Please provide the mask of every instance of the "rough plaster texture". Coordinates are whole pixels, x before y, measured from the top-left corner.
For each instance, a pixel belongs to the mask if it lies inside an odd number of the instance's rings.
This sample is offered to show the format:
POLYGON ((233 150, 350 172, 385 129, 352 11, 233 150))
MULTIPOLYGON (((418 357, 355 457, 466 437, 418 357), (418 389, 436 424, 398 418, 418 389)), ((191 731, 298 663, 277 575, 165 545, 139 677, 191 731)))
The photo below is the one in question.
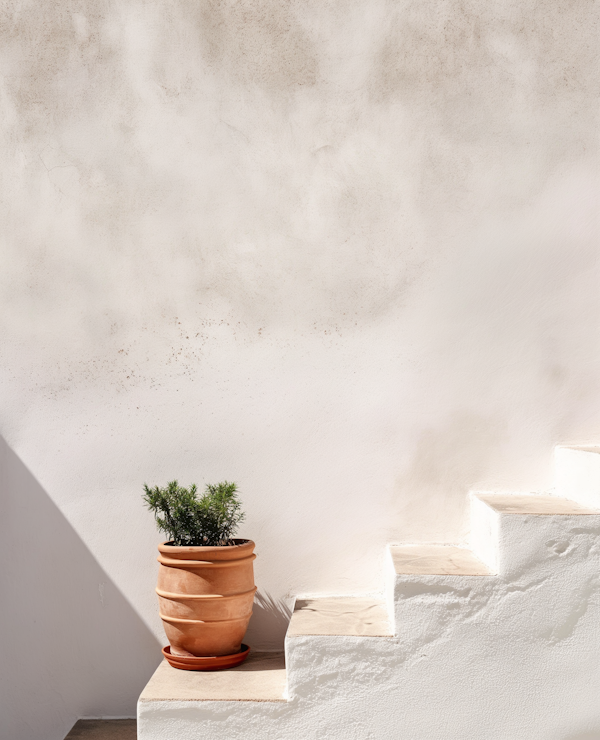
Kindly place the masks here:
MULTIPOLYGON (((151 694, 154 677, 137 704, 139 740, 199 740, 208 736, 217 740, 291 740, 295 738, 357 740, 590 740, 600 735, 600 491, 598 487, 593 511, 555 498, 554 509, 546 496, 517 496, 518 506, 507 506, 507 496, 473 496, 472 526, 493 532, 488 550, 495 548, 496 573, 473 576, 473 556, 460 566, 455 548, 423 548, 421 573, 416 555, 405 569, 397 547, 388 548, 386 572, 394 635, 374 637, 354 625, 348 630, 349 599, 338 599, 339 634, 322 633, 317 598, 311 603, 315 629, 311 631, 305 601, 293 615, 286 639, 287 701, 233 702, 224 691, 221 701, 200 701, 203 691, 190 698, 189 694, 151 694), (494 530, 485 529, 485 516, 496 521, 494 530), (448 562, 454 564, 454 574, 447 574, 448 562)), ((332 623, 335 599, 322 599, 332 623)), ((365 612, 364 599, 357 599, 356 615, 365 612)))
POLYGON ((382 554, 387 541, 464 542, 467 536, 466 493, 470 488, 543 490, 550 483, 548 457, 554 443, 599 438, 600 364, 595 350, 599 326, 598 222, 599 4, 582 0, 399 2, 392 0, 63 0, 6 0, 0 4, 0 257, 0 430, 140 618, 163 641, 155 600, 154 524, 139 504, 141 482, 238 480, 249 515, 243 531, 258 543, 257 579, 261 592, 248 640, 258 648, 281 648, 293 593, 373 593, 382 589, 382 554))

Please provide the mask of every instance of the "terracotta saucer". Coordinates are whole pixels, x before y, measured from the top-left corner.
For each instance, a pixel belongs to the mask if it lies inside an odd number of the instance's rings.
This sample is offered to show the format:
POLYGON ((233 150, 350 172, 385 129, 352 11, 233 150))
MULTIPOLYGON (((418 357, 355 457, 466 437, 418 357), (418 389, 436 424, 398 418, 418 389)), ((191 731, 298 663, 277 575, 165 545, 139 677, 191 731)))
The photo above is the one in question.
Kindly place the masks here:
POLYGON ((242 644, 240 652, 234 654, 219 656, 196 657, 194 656, 180 656, 171 654, 170 646, 167 646, 162 649, 162 653, 172 667, 183 670, 198 671, 212 671, 228 669, 241 664, 248 656, 250 649, 247 645, 242 644))

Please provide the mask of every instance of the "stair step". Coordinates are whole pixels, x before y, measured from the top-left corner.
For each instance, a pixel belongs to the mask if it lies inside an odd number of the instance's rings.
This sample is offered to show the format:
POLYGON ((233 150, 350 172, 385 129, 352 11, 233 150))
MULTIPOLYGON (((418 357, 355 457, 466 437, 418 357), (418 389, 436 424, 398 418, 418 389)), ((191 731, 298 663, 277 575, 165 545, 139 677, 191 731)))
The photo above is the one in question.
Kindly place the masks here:
POLYGON ((510 514, 557 515, 600 515, 600 510, 586 507, 572 500, 549 495, 540 495, 536 494, 526 495, 476 494, 478 498, 499 513, 510 514))
POLYGON ((240 667, 217 673, 187 673, 162 663, 139 700, 138 740, 292 740, 325 737, 329 740, 398 738, 460 740, 543 740, 565 736, 566 721, 574 727, 597 726, 600 669, 598 665, 600 606, 600 448, 559 448, 556 453, 556 495, 472 492, 470 498, 471 529, 469 545, 390 545, 385 554, 386 601, 363 597, 305 597, 297 600, 285 640, 285 666, 283 656, 254 654, 240 667))
POLYGON ((467 576, 490 575, 490 571, 486 565, 476 557, 472 550, 455 546, 439 545, 419 545, 390 546, 390 552, 396 575, 456 575, 467 576))
POLYGON ((223 671, 204 672, 179 670, 170 666, 166 660, 161 663, 146 686, 139 699, 140 703, 170 701, 186 702, 197 701, 277 702, 285 702, 286 676, 285 662, 283 652, 271 653, 251 652, 246 661, 239 666, 223 671))
POLYGON ((351 597, 322 597, 316 598, 297 600, 286 637, 312 636, 389 636, 393 635, 389 622, 387 609, 384 601, 369 598, 351 597))

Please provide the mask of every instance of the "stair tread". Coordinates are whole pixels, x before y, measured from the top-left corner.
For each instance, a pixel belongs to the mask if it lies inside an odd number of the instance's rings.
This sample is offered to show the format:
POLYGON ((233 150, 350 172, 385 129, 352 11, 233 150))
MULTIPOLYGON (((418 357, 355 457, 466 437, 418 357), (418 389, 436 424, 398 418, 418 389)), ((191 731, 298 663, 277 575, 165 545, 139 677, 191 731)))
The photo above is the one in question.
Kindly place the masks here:
POLYGON ((457 546, 420 544, 415 545, 389 546, 396 574, 413 575, 462 575, 466 576, 485 575, 490 575, 490 570, 484 563, 479 560, 471 550, 457 546))
POLYGON ((479 499, 500 513, 550 515, 600 515, 600 510, 586 507, 570 500, 550 495, 542 495, 534 494, 528 495, 476 494, 479 499))
POLYGON ((179 670, 170 666, 166 660, 161 663, 141 694, 139 701, 143 702, 158 701, 248 701, 271 702, 285 701, 286 675, 284 654, 282 652, 272 653, 251 652, 246 661, 239 666, 225 670, 208 672, 179 670))
POLYGON ((317 598, 297 600, 287 633, 287 637, 308 636, 392 636, 386 605, 383 600, 359 597, 320 597, 317 598))

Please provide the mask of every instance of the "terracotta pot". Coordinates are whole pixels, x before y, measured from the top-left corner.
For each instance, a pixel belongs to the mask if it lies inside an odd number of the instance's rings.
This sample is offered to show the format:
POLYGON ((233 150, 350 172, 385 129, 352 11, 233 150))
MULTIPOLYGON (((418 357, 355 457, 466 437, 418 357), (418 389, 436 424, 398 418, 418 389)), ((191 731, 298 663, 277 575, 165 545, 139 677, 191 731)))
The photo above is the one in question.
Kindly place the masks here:
POLYGON ((233 540, 237 544, 230 546, 175 546, 165 543, 159 545, 159 573, 156 591, 159 598, 160 615, 171 647, 171 655, 203 657, 238 654, 250 619, 255 591, 253 568, 255 542, 247 540, 233 540))

